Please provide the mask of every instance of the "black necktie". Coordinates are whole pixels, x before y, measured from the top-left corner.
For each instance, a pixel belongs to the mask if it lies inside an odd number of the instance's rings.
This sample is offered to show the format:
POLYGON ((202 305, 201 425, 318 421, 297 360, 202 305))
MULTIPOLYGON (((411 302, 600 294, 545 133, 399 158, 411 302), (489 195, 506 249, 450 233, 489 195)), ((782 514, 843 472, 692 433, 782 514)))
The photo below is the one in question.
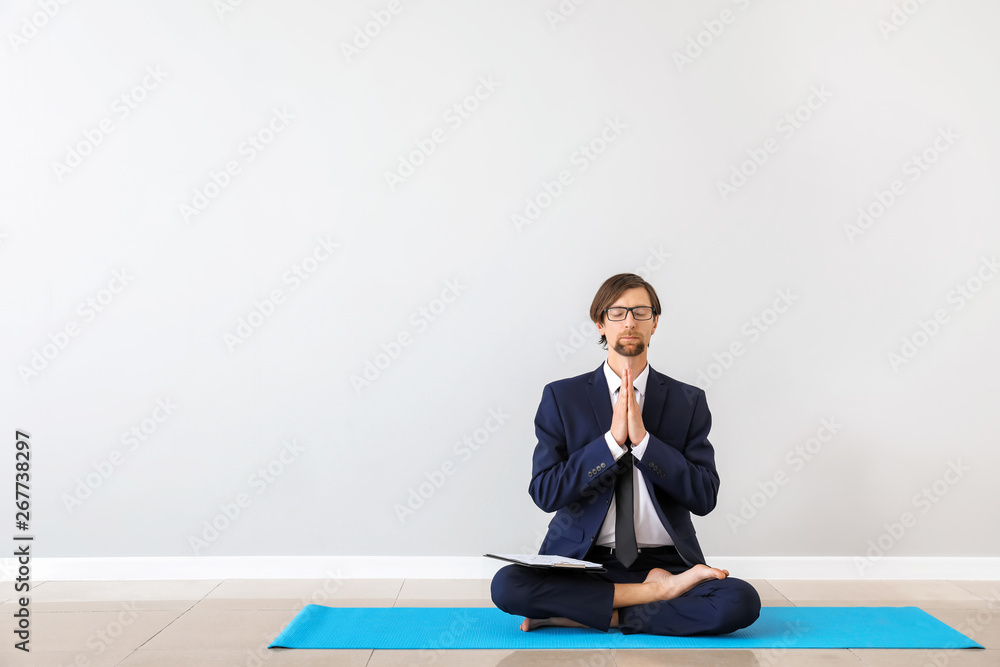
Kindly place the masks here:
POLYGON ((615 554, 620 563, 626 567, 630 566, 637 558, 638 553, 634 525, 634 494, 632 470, 634 457, 631 453, 631 442, 626 435, 625 445, 629 450, 619 458, 620 468, 616 479, 615 488, 616 513, 615 524, 615 554))

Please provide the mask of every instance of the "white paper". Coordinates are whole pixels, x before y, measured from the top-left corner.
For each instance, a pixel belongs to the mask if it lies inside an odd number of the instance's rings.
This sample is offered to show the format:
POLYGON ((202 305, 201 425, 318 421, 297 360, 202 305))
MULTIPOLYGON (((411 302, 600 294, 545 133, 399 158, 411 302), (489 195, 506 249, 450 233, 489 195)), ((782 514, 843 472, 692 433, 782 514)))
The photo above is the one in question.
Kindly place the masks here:
POLYGON ((562 567, 572 567, 585 568, 589 567, 598 568, 604 568, 602 564, 556 555, 524 554, 486 554, 486 556, 492 556, 519 562, 531 565, 540 565, 562 567))

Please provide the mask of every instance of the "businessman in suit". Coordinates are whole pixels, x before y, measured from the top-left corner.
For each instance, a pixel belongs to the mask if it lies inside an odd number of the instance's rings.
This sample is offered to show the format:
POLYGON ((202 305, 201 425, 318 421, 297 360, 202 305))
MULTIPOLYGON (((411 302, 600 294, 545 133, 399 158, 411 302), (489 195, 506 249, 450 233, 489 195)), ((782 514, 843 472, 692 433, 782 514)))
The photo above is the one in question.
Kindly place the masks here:
POLYGON ((606 280, 591 304, 591 317, 601 334, 600 344, 610 347, 606 361, 594 371, 546 384, 535 419, 536 443, 528 494, 543 511, 555 513, 538 553, 559 555, 602 563, 605 573, 543 569, 508 564, 497 572, 491 584, 492 600, 504 612, 525 617, 520 629, 527 631, 546 625, 607 629, 617 626, 621 632, 683 636, 724 634, 749 626, 759 617, 760 597, 750 584, 706 564, 689 514, 706 515, 716 506, 719 481, 708 433, 712 422, 703 391, 657 372, 647 364, 647 348, 658 323, 660 304, 653 286, 635 274, 618 274, 606 280))

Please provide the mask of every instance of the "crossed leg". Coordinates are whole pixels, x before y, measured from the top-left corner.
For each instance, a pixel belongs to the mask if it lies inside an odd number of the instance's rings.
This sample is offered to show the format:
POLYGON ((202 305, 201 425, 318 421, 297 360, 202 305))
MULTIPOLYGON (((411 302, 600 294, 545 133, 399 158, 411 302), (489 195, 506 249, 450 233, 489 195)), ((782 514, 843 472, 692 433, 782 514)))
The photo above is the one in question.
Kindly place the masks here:
MULTIPOLYGON (((726 578, 729 574, 728 570, 715 568, 702 564, 697 564, 688 570, 678 574, 673 574, 661 568, 652 568, 642 583, 615 583, 610 627, 618 627, 619 615, 618 609, 622 607, 633 606, 674 599, 682 595, 703 581, 726 578)), ((526 617, 520 627, 523 632, 546 626, 570 627, 591 627, 565 617, 556 617, 533 619, 526 617)))
POLYGON ((499 569, 491 584, 492 599, 498 608, 512 615, 524 617, 519 626, 525 631, 548 626, 593 628, 605 632, 615 626, 624 634, 640 633, 679 636, 726 634, 751 625, 759 617, 761 605, 759 595, 749 582, 729 576, 728 571, 700 564, 689 568, 671 558, 649 557, 648 566, 628 572, 606 558, 607 573, 562 572, 512 565, 499 569))

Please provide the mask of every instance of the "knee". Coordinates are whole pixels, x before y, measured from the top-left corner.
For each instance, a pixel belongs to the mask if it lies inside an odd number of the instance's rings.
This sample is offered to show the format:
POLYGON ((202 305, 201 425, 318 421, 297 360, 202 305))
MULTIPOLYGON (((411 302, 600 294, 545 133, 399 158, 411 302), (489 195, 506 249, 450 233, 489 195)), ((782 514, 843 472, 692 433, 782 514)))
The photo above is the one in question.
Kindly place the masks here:
POLYGON ((517 585, 515 579, 517 565, 508 565, 497 571, 492 580, 491 585, 491 597, 494 604, 500 609, 508 613, 517 613, 510 610, 517 605, 516 593, 517 585))
POLYGON ((752 624, 759 618, 761 607, 761 600, 755 588, 749 583, 740 579, 728 578, 723 580, 726 584, 721 595, 722 599, 719 608, 719 626, 717 630, 718 635, 732 632, 747 627, 752 624))

